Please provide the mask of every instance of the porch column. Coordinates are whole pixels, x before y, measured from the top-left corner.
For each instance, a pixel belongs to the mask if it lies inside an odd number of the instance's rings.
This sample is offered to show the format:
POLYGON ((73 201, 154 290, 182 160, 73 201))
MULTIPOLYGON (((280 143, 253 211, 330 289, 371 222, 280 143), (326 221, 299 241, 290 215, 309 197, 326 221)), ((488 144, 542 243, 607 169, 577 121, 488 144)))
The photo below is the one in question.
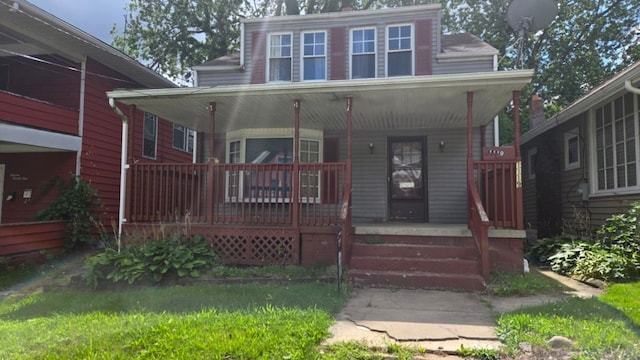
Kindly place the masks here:
POLYGON ((295 99, 294 102, 294 144, 292 186, 291 203, 292 201, 292 223, 297 229, 299 226, 299 181, 300 177, 299 170, 299 152, 300 130, 300 99, 295 99))
MULTIPOLYGON (((473 142, 472 138, 473 116, 473 100, 474 94, 472 91, 468 91, 467 94, 467 186, 473 182, 473 142)), ((467 219, 471 219, 471 205, 472 204, 468 203, 467 208, 467 219)), ((468 202, 470 201, 467 195, 468 202)))
POLYGON ((520 91, 516 89, 513 93, 514 115, 514 142, 516 161, 515 188, 515 212, 516 228, 521 230, 524 229, 523 212, 523 203, 522 180, 522 166, 520 148, 520 91))
POLYGON ((213 224, 213 209, 214 205, 215 189, 218 188, 214 174, 215 152, 215 122, 216 102, 210 102, 209 106, 210 118, 209 141, 209 149, 207 163, 207 173, 208 171, 207 181, 205 185, 206 197, 206 220, 208 224, 213 224))

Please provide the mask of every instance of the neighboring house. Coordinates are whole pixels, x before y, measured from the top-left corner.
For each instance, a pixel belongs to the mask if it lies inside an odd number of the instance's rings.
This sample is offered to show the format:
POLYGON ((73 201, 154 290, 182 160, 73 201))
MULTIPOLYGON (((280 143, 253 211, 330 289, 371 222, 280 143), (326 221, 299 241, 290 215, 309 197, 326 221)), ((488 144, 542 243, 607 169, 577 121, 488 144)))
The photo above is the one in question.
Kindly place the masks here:
POLYGON ((548 120, 537 123, 522 138, 522 146, 524 177, 524 190, 525 224, 540 237, 546 237, 564 232, 581 233, 597 228, 612 214, 625 212, 631 203, 640 199, 640 92, 640 62, 636 62, 612 78, 604 82, 548 120))
MULTIPOLYGON (((106 92, 118 88, 149 88, 174 86, 171 82, 103 42, 25 1, 17 0, 0 0, 0 234, 3 229, 14 237, 14 246, 0 251, 0 255, 4 253, 18 252, 28 249, 15 239, 17 226, 28 233, 38 226, 30 223, 37 212, 47 207, 56 198, 55 183, 59 180, 68 181, 74 173, 89 182, 98 192, 104 207, 100 209, 100 219, 108 232, 112 232, 112 222, 117 225, 120 193, 121 145, 121 120, 110 107, 106 92)), ((149 114, 140 113, 133 122, 130 139, 129 161, 143 163, 174 162, 189 162, 193 157, 189 142, 189 131, 149 114)))
POLYGON ((250 264, 273 263, 336 264, 338 246, 354 280, 372 283, 459 288, 481 288, 490 268, 522 269, 522 222, 518 154, 515 148, 496 147, 495 115, 513 99, 519 102, 519 90, 531 80, 532 70, 496 71, 498 51, 471 34, 441 35, 440 4, 399 8, 241 20, 241 51, 194 67, 198 84, 195 88, 114 91, 107 94, 124 109, 128 104, 197 130, 202 145, 197 164, 171 167, 128 164, 127 180, 130 184, 123 222, 126 228, 175 221, 177 213, 183 215, 190 232, 204 235, 226 262, 250 264), (152 203, 142 184, 150 185, 164 196, 152 203))

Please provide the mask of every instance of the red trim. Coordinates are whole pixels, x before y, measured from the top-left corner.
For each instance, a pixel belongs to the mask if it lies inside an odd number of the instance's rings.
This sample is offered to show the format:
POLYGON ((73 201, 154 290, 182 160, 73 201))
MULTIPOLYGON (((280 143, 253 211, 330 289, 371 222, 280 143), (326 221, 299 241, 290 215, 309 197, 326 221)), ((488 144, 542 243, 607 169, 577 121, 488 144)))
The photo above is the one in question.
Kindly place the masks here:
POLYGON ((416 62, 415 69, 416 75, 432 75, 432 20, 430 19, 417 20, 415 25, 416 41, 416 55, 415 53, 416 62))
POLYGON ((343 80, 347 78, 347 70, 346 66, 347 62, 347 49, 348 49, 346 37, 346 27, 334 27, 330 29, 330 37, 331 41, 330 52, 331 60, 330 64, 329 77, 330 80, 343 80))
POLYGON ((265 83, 266 77, 266 32, 255 31, 251 33, 252 44, 251 63, 251 83, 256 84, 265 83))

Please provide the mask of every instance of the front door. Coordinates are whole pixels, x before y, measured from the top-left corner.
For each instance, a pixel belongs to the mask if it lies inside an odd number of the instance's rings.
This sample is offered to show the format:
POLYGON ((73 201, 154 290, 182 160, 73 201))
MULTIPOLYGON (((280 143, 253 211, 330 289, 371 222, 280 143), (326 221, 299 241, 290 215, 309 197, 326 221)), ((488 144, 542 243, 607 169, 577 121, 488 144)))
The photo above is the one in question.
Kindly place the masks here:
POLYGON ((389 172, 388 176, 389 190, 389 220, 427 221, 427 200, 425 163, 426 159, 425 139, 417 137, 404 137, 402 138, 389 138, 388 145, 389 172))

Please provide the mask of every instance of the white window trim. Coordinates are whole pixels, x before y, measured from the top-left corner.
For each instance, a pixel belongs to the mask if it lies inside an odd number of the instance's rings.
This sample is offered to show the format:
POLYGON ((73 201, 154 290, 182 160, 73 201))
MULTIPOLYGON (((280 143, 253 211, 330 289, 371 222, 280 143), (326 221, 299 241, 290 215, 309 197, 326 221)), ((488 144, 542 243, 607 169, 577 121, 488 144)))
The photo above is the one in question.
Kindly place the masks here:
POLYGON ((185 126, 180 125, 173 123, 172 134, 172 146, 174 149, 189 153, 193 153, 193 148, 190 152, 188 143, 190 133, 191 134, 193 134, 194 142, 194 147, 195 145, 195 135, 196 137, 195 131, 185 126), (175 134, 175 130, 176 126, 180 126, 183 127, 184 131, 184 148, 180 148, 175 146, 175 142, 174 140, 175 134))
POLYGON ((532 157, 537 156, 537 147, 534 147, 527 152, 527 177, 530 181, 531 180, 535 179, 536 177, 535 167, 533 167, 532 157))
POLYGON ((294 77, 293 71, 294 45, 294 37, 292 32, 273 32, 268 34, 266 37, 266 67, 265 72, 266 76, 265 83, 285 83, 292 82, 294 77), (270 81, 270 72, 271 46, 270 41, 272 36, 280 36, 283 35, 291 35, 291 53, 289 58, 291 59, 291 67, 290 71, 291 75, 291 80, 288 81, 284 80, 276 80, 270 81))
POLYGON ((353 57, 354 56, 353 51, 353 32, 359 30, 374 30, 374 49, 373 53, 374 57, 374 78, 378 78, 378 70, 377 72, 378 64, 378 32, 376 27, 368 26, 366 27, 361 27, 351 28, 349 32, 349 41, 348 45, 349 49, 349 59, 348 63, 349 69, 349 79, 353 79, 352 69, 353 57))
POLYGON ((635 137, 636 141, 636 174, 638 181, 638 185, 631 187, 609 189, 599 190, 598 187, 596 135, 595 133, 596 125, 595 115, 598 108, 602 107, 608 103, 612 104, 612 109, 615 98, 602 102, 591 108, 589 112, 588 127, 589 149, 590 159, 589 163, 590 197, 602 197, 615 195, 640 194, 640 137, 639 133, 640 117, 640 95, 634 95, 634 118, 636 129, 636 133, 635 137))
POLYGON ((575 169, 580 168, 581 162, 581 147, 582 147, 580 139, 580 129, 577 127, 573 129, 564 133, 564 170, 571 170, 575 169), (569 141, 573 138, 577 138, 577 160, 573 163, 569 163, 569 141))
POLYGON ((158 116, 154 115, 150 113, 144 112, 143 115, 143 129, 142 133, 143 137, 142 148, 142 157, 144 158, 156 160, 157 159, 158 137, 158 116), (156 156, 149 156, 145 154, 144 142, 145 140, 144 122, 145 122, 147 117, 146 114, 149 114, 150 117, 154 119, 155 123, 155 129, 154 150, 154 155, 156 156))
POLYGON ((318 30, 314 31, 307 31, 301 32, 300 37, 300 81, 307 82, 313 82, 326 81, 328 77, 328 54, 327 43, 328 36, 327 31, 323 30, 318 30), (324 55, 321 57, 324 57, 324 79, 316 79, 304 80, 304 60, 307 58, 318 58, 321 56, 313 56, 305 57, 304 52, 304 34, 315 34, 318 33, 324 33, 324 55))
POLYGON ((404 52, 408 50, 396 51, 390 51, 388 46, 389 38, 389 28, 394 27, 410 26, 411 32, 411 75, 395 76, 392 77, 415 76, 415 28, 413 23, 400 23, 398 24, 390 24, 386 26, 385 31, 385 77, 389 77, 388 72, 389 65, 388 62, 388 54, 395 52, 404 52))
MULTIPOLYGON (((246 163, 246 139, 275 138, 293 139, 294 135, 294 129, 290 128, 269 128, 265 129, 259 128, 251 128, 232 131, 227 133, 226 150, 226 162, 229 163, 230 157, 230 144, 237 141, 240 141, 240 164, 246 163)), ((225 177, 225 198, 227 202, 245 201, 256 202, 263 200, 261 198, 243 195, 244 185, 244 177, 242 171, 239 175, 239 197, 229 197, 229 171, 227 171, 225 177)), ((306 129, 300 129, 300 136, 299 141, 305 140, 318 142, 318 155, 319 163, 323 163, 323 141, 324 135, 322 130, 306 129)), ((315 198, 300 197, 301 203, 312 203, 319 204, 322 194, 321 176, 318 176, 318 196, 315 198)), ((272 197, 265 199, 269 202, 290 203, 290 197, 272 197)), ((299 158, 299 154, 294 154, 294 158, 299 158)), ((297 151, 301 151, 300 146, 297 151)))

